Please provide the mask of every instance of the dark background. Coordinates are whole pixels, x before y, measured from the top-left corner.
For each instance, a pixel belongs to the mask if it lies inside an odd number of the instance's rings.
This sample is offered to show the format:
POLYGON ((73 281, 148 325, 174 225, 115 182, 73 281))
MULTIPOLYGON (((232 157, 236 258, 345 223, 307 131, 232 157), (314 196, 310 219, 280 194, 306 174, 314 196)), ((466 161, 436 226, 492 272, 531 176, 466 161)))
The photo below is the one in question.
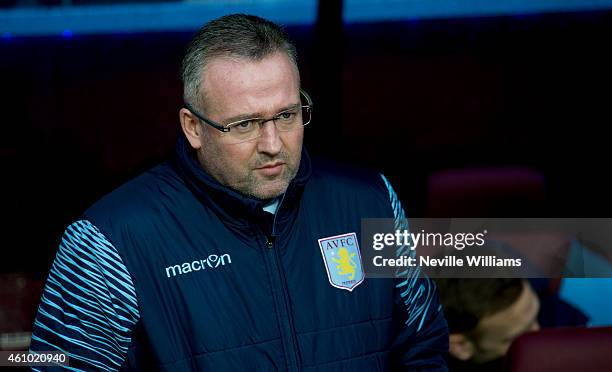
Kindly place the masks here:
MULTIPOLYGON (((382 170, 393 183, 404 204, 408 216, 483 217, 609 217, 610 197, 608 127, 611 123, 612 56, 609 52, 612 33, 612 13, 607 11, 343 24, 340 2, 332 1, 319 8, 319 19, 315 25, 286 27, 298 48, 303 85, 315 102, 313 122, 306 130, 306 146, 312 154, 382 170), (439 185, 458 185, 456 194, 439 185)), ((2 170, 2 255, 0 273, 20 272, 36 281, 44 280, 64 228, 95 200, 171 154, 179 128, 178 114, 181 104, 180 60, 192 32, 155 33, 52 37, 18 37, 0 40, 0 96, 1 108, 0 166, 2 170)))

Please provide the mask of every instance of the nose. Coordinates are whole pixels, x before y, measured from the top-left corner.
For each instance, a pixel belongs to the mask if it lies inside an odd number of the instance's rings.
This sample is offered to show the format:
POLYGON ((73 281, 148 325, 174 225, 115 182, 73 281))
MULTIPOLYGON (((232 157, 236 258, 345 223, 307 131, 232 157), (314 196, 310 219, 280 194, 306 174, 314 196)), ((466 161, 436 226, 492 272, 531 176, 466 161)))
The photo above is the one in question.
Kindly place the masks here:
POLYGON ((274 120, 270 120, 262 124, 261 132, 261 136, 258 140, 258 151, 273 156, 277 155, 281 151, 282 147, 282 142, 280 137, 280 133, 277 129, 274 120))

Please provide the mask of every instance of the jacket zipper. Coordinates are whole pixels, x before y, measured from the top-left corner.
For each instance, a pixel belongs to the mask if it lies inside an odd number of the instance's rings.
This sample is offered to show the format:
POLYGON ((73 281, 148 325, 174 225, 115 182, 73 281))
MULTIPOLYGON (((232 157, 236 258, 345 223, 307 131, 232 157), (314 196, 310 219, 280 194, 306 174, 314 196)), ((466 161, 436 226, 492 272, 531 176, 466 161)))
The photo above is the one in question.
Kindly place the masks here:
POLYGON ((276 234, 275 228, 276 224, 276 217, 281 208, 284 198, 284 194, 277 208, 277 212, 274 217, 272 225, 272 232, 271 236, 266 236, 265 249, 266 256, 270 257, 270 262, 272 267, 274 282, 277 286, 278 294, 274 299, 278 309, 282 311, 281 318, 281 339, 286 353, 287 365, 289 371, 301 371, 300 364, 299 349, 297 343, 293 317, 290 310, 289 297, 287 289, 286 280, 278 251, 274 246, 276 234))

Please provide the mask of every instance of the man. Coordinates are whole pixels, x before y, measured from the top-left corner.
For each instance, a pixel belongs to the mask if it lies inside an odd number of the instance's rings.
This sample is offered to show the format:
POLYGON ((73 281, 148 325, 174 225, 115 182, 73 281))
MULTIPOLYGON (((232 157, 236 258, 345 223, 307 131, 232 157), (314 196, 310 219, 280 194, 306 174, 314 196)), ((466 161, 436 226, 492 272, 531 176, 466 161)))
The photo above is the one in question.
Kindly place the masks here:
POLYGON ((183 65, 185 107, 179 111, 182 130, 174 158, 120 187, 85 211, 83 218, 67 228, 45 289, 32 336, 32 351, 63 350, 69 354, 72 368, 88 370, 115 370, 119 369, 188 371, 205 370, 224 371, 263 370, 372 371, 402 368, 409 370, 446 370, 442 355, 448 347, 448 333, 432 281, 418 278, 365 280, 358 245, 361 217, 403 218, 403 211, 389 183, 382 176, 314 163, 302 147, 304 126, 310 122, 312 102, 300 86, 295 49, 278 26, 257 16, 229 15, 210 22, 199 31, 188 47, 183 65))
MULTIPOLYGON (((516 279, 499 279, 436 279, 440 292, 440 296, 450 330, 450 357, 449 366, 451 371, 500 371, 503 366, 503 359, 514 340, 524 333, 539 330, 541 326, 547 327, 584 325, 587 319, 578 311, 551 294, 538 295, 528 280, 516 279)), ((548 281, 534 280, 536 286, 544 286, 548 281)))

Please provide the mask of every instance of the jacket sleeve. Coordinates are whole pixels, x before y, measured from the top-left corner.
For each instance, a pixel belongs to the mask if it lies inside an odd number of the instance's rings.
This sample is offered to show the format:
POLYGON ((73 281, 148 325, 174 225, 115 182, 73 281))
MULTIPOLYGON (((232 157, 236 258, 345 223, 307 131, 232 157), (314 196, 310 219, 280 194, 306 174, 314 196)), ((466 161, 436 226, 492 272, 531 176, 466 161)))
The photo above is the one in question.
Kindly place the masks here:
POLYGON ((59 351, 67 354, 69 361, 69 367, 34 367, 35 371, 56 369, 73 370, 117 371, 125 360, 132 333, 139 316, 136 294, 131 278, 116 249, 102 233, 88 221, 82 220, 74 223, 66 229, 45 285, 32 333, 31 352, 59 351))
MULTIPOLYGON (((394 315, 397 331, 392 347, 392 361, 395 370, 418 371, 448 371, 444 356, 448 352, 449 338, 448 327, 439 300, 435 282, 421 273, 418 267, 398 271, 395 281, 394 315)), ((396 229, 408 229, 408 224, 401 203, 388 180, 381 175, 388 191, 396 229)), ((408 247, 399 247, 397 254, 411 254, 408 247)))

